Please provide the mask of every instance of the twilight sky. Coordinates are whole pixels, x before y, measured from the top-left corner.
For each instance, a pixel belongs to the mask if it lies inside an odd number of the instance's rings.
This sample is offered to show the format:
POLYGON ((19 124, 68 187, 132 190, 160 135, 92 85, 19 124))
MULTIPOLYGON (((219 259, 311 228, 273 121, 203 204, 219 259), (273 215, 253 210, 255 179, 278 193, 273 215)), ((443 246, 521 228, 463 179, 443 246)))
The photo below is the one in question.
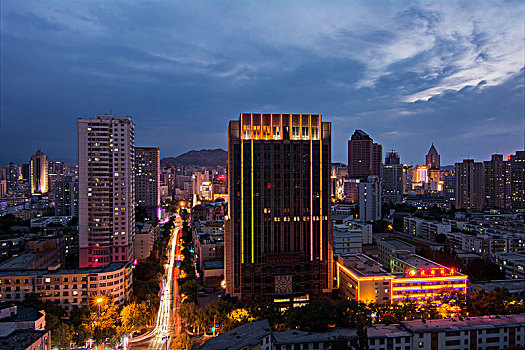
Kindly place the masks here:
POLYGON ((433 140, 441 156, 442 164, 451 164, 468 156, 487 161, 496 152, 508 155, 517 149, 523 149, 525 108, 524 27, 525 6, 523 1, 267 1, 36 1, 2 0, 1 5, 1 74, 0 165, 10 161, 27 162, 38 147, 53 160, 76 162, 76 118, 106 113, 131 116, 136 125, 136 146, 160 146, 162 157, 176 155, 191 149, 227 147, 227 121, 238 118, 240 112, 323 113, 323 120, 332 122, 332 160, 346 162, 348 138, 356 128, 364 129, 384 150, 397 149, 404 163, 422 163, 433 140))

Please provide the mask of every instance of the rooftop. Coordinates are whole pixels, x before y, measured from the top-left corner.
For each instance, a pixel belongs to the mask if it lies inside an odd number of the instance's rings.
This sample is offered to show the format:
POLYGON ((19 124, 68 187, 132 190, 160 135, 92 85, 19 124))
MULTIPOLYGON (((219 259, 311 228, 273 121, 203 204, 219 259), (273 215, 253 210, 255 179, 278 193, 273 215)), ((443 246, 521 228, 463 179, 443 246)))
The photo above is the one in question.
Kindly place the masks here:
POLYGON ((367 256, 363 254, 349 254, 338 257, 338 263, 345 267, 349 269, 356 275, 359 277, 368 277, 379 276, 386 275, 384 276, 391 275, 381 268, 381 264, 367 256))
POLYGON ((51 331, 45 330, 17 330, 4 337, 0 337, 0 349, 25 349, 27 348, 39 339, 51 331), (16 344, 15 348, 13 346, 16 344))
POLYGON ((412 336, 412 334, 404 329, 398 324, 384 325, 386 324, 374 324, 374 325, 367 327, 367 334, 369 339, 378 338, 382 338, 386 336, 387 338, 398 337, 412 336))
POLYGON ((270 326, 267 320, 260 321, 257 321, 245 324, 227 332, 210 339, 199 349, 203 350, 239 350, 249 345, 256 345, 265 337, 272 334, 270 326))
POLYGON ((127 263, 112 263, 105 267, 80 268, 65 270, 67 269, 51 270, 0 270, 0 277, 11 276, 27 276, 50 275, 79 274, 89 274, 104 273, 116 271, 121 269, 125 267, 127 263))
POLYGON ((384 244, 389 245, 397 249, 401 249, 408 250, 414 248, 414 246, 412 245, 397 239, 383 239, 376 242, 379 244, 384 244))
POLYGON ((465 318, 437 319, 435 320, 418 320, 401 322, 401 325, 411 332, 416 333, 435 331, 449 331, 473 329, 484 329, 505 327, 509 325, 518 325, 525 326, 525 313, 509 315, 500 315, 465 318))
POLYGON ((325 342, 338 338, 338 337, 353 338, 356 336, 356 329, 335 328, 331 328, 326 332, 322 333, 314 332, 315 333, 301 331, 295 329, 278 332, 273 332, 274 339, 273 344, 277 345, 298 344, 303 344, 325 342))
POLYGON ((29 304, 19 303, 15 304, 13 303, 5 302, 0 304, 0 309, 6 309, 11 307, 16 306, 16 315, 6 318, 0 319, 0 323, 5 322, 16 322, 35 321, 39 319, 44 315, 36 306, 29 304))

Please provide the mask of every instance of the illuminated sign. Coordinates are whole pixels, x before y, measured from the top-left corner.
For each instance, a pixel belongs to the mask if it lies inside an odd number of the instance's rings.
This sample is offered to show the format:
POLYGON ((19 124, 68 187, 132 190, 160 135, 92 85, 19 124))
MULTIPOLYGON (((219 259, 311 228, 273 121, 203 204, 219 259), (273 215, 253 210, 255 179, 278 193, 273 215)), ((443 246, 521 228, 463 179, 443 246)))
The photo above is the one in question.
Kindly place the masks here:
POLYGON ((407 277, 420 277, 424 278, 441 277, 456 276, 457 272, 455 268, 437 267, 431 267, 431 268, 416 270, 418 269, 411 269, 406 272, 407 277))

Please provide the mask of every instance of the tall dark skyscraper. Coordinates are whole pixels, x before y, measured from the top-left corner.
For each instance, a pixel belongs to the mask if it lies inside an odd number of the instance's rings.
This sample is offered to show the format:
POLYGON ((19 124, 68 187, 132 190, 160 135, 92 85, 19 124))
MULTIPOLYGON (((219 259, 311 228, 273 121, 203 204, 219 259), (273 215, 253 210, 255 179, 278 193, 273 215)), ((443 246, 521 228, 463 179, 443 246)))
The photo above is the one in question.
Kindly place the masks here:
POLYGON ((135 183, 136 205, 145 210, 148 217, 153 220, 159 220, 157 212, 160 205, 160 151, 158 147, 135 147, 135 183))
POLYGON ((464 209, 480 211, 483 206, 485 197, 484 186, 484 178, 483 163, 474 161, 473 159, 464 159, 462 163, 455 163, 455 180, 456 188, 455 192, 456 200, 455 205, 456 209, 464 209))
POLYGON ((398 152, 392 151, 387 153, 385 159, 385 163, 381 165, 381 180, 382 198, 383 202, 387 202, 398 203, 402 201, 403 197, 403 166, 400 162, 398 152))
POLYGON ((376 176, 380 176, 380 167, 382 160, 382 147, 380 144, 374 143, 372 138, 368 134, 363 131, 358 129, 353 134, 348 142, 348 176, 365 179, 371 175, 376 176))
POLYGON ((293 303, 304 302, 311 297, 331 292, 333 283, 332 266, 332 229, 330 209, 331 123, 321 121, 321 115, 295 114, 259 114, 241 113, 239 121, 229 121, 228 165, 230 205, 225 237, 225 263, 226 291, 233 296, 245 299, 263 299, 293 303))

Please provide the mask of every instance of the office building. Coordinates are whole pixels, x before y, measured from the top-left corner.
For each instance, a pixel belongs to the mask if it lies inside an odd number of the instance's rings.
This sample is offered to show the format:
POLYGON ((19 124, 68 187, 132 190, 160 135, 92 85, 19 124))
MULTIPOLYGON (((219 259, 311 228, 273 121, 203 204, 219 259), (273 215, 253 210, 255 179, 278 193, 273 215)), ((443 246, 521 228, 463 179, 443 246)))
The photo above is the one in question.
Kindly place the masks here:
POLYGON ((333 225, 333 254, 337 256, 338 255, 340 256, 348 254, 353 254, 362 253, 362 248, 363 242, 362 231, 359 229, 352 229, 348 226, 339 224, 340 225, 333 225))
POLYGON ((386 203, 400 203, 403 199, 403 166, 400 162, 398 152, 392 151, 387 153, 385 159, 385 163, 381 165, 381 175, 382 201, 386 203))
POLYGON ((143 208, 150 219, 155 220, 159 219, 158 211, 160 204, 160 152, 158 147, 135 147, 135 167, 136 171, 135 176, 135 183, 136 203, 139 208, 143 208))
POLYGON ((378 260, 385 269, 391 269, 390 264, 392 260, 397 254, 403 253, 416 254, 415 246, 396 239, 385 239, 381 240, 377 240, 377 244, 379 251, 378 260))
POLYGON ((365 222, 372 222, 377 221, 382 219, 381 210, 381 184, 377 176, 369 176, 367 180, 360 182, 359 193, 359 220, 364 223, 365 222))
POLYGON ((428 170, 428 175, 429 179, 437 183, 441 182, 440 181, 440 156, 437 151, 433 143, 432 144, 426 156, 426 166, 428 170))
POLYGON ((455 193, 456 197, 456 209, 464 209, 477 211, 481 211, 483 207, 485 197, 484 186, 484 180, 483 163, 474 161, 473 159, 466 159, 461 163, 455 163, 455 177, 456 189, 455 193))
POLYGON ((322 122, 321 115, 295 114, 250 114, 242 113, 239 120, 229 122, 228 170, 230 203, 229 208, 229 219, 226 223, 224 244, 226 292, 235 297, 250 299, 259 298, 278 300, 292 303, 331 292, 333 282, 332 267, 332 226, 330 206, 331 136, 331 122, 322 122))
POLYGON ((134 149, 134 125, 129 117, 120 117, 109 115, 100 115, 95 118, 87 119, 78 118, 78 151, 79 173, 79 267, 92 267, 105 266, 113 262, 127 262, 133 259, 133 241, 135 229, 135 179, 134 164, 135 160, 134 149))
POLYGON ((484 168, 485 207, 489 209, 502 209, 509 208, 511 203, 511 162, 504 160, 502 154, 493 154, 490 161, 483 162, 484 168))
POLYGON ((48 192, 49 188, 48 165, 48 160, 46 155, 44 155, 42 151, 38 149, 35 155, 32 156, 30 162, 30 177, 31 193, 39 193, 43 194, 48 192))
POLYGON ((380 167, 382 159, 382 145, 373 142, 373 139, 363 131, 358 129, 353 134, 348 142, 348 175, 351 177, 367 179, 366 178, 371 175, 376 176, 380 176, 380 167))
POLYGON ((511 170, 511 204, 512 208, 519 209, 525 209, 525 151, 516 151, 516 154, 510 156, 511 170))
POLYGON ((78 217, 78 178, 73 175, 66 175, 62 180, 54 182, 54 188, 55 216, 65 216, 78 217))

